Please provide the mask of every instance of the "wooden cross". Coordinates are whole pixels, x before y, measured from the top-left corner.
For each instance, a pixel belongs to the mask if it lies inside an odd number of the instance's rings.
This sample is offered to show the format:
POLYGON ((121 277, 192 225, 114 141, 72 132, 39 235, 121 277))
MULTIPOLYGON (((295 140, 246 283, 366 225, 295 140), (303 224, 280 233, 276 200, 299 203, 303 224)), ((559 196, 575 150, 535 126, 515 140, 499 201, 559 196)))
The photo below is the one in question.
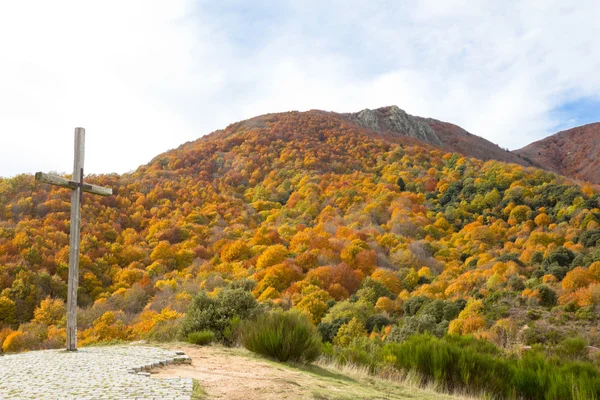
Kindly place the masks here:
POLYGON ((84 155, 85 139, 85 130, 82 128, 75 128, 74 163, 72 181, 58 176, 37 172, 34 177, 38 181, 71 189, 70 240, 68 284, 67 315, 67 340, 66 347, 68 351, 77 351, 77 315, 76 317, 79 267, 80 245, 80 233, 81 213, 80 206, 82 199, 82 193, 85 192, 105 196, 112 195, 112 189, 84 183, 83 178, 84 155))

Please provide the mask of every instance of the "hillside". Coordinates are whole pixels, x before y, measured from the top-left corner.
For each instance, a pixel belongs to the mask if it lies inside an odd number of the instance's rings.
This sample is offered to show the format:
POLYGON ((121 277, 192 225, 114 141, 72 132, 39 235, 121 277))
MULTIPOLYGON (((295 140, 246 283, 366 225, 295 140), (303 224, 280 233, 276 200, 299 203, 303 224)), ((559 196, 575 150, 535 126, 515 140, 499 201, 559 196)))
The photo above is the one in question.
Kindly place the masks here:
POLYGON ((514 152, 529 160, 537 166, 572 178, 595 183, 600 183, 600 123, 593 123, 560 132, 515 151, 514 152))
MULTIPOLYGON (((84 194, 79 297, 80 344, 140 338, 173 339, 192 298, 201 290, 215 296, 228 286, 245 287, 266 307, 294 308, 307 315, 329 343, 334 340, 340 327, 352 322, 360 335, 401 342, 413 333, 477 335, 508 349, 528 344, 554 345, 569 337, 582 336, 591 346, 600 344, 596 331, 600 299, 600 217, 597 187, 577 184, 547 171, 491 160, 486 162, 416 142, 410 138, 387 136, 322 111, 272 114, 244 121, 160 155, 132 174, 91 176, 90 182, 113 188, 115 195, 104 199, 84 194)), ((0 339, 4 351, 61 346, 64 341, 64 305, 67 279, 69 191, 39 184, 28 174, 0 180, 0 339)))

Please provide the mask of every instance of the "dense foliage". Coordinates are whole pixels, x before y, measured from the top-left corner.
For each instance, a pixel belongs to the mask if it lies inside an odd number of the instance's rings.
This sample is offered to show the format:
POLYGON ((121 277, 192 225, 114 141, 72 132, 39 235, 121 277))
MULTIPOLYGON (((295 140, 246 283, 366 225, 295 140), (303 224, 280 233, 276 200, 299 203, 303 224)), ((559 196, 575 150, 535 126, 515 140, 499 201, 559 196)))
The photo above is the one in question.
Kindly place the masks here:
MULTIPOLYGON (((159 156, 132 174, 91 176, 90 182, 114 188, 114 196, 104 198, 84 194, 79 293, 80 343, 141 338, 168 340, 209 328, 221 342, 232 342, 230 320, 238 312, 250 311, 251 296, 268 307, 293 308, 305 314, 319 329, 325 340, 343 346, 358 337, 376 335, 389 342, 406 340, 413 333, 472 335, 488 338, 509 351, 533 343, 554 344, 569 336, 582 336, 592 345, 600 344, 597 330, 600 296, 600 213, 597 187, 577 184, 542 170, 492 161, 484 162, 433 148, 400 142, 399 138, 381 137, 324 112, 272 114, 237 124, 159 156), (221 300, 234 286, 243 298, 245 310, 224 309, 221 300), (221 323, 206 322, 222 316, 221 323)), ((29 174, 0 180, 0 342, 4 351, 63 346, 65 333, 64 309, 68 263, 69 190, 37 184, 29 174)))

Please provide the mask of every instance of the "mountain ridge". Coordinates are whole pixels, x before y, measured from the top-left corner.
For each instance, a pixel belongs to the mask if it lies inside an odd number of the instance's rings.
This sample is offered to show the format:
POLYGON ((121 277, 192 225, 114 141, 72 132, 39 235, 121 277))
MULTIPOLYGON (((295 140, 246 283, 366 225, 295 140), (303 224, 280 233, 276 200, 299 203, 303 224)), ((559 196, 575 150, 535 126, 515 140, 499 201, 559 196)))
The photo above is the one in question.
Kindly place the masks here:
POLYGON ((471 133, 457 125, 432 118, 428 118, 410 115, 397 106, 393 105, 372 110, 368 109, 362 110, 356 113, 343 113, 339 115, 353 122, 382 134, 401 135, 415 138, 429 144, 443 149, 449 152, 456 152, 486 161, 492 159, 505 162, 510 162, 526 166, 531 165, 518 156, 479 136, 471 133))
POLYGON ((473 134, 454 124, 436 119, 414 116, 409 114, 397 106, 393 105, 374 109, 366 109, 353 113, 340 113, 315 109, 307 111, 293 111, 273 113, 268 113, 230 124, 224 129, 219 129, 192 141, 183 144, 174 150, 179 150, 194 143, 207 142, 218 138, 227 140, 231 133, 243 130, 265 129, 269 127, 269 123, 284 115, 302 116, 306 118, 326 116, 345 126, 373 138, 378 138, 391 143, 424 146, 431 149, 436 148, 448 153, 457 153, 485 161, 494 160, 526 166, 533 165, 520 157, 477 135, 473 134))
MULTIPOLYGON (((319 114, 325 114, 364 129, 363 133, 369 136, 376 137, 395 143, 433 147, 449 153, 456 153, 486 161, 493 160, 544 169, 574 179, 586 181, 600 185, 600 139, 600 122, 585 125, 556 133, 517 150, 510 151, 499 146, 482 137, 467 131, 456 124, 427 117, 413 116, 395 105, 371 109, 364 109, 357 112, 343 113, 313 109, 308 111, 291 111, 286 113, 296 113, 307 116, 319 114), (572 140, 578 133, 586 136, 582 146, 565 145, 568 140, 572 140), (557 139, 567 135, 567 140, 560 141, 560 147, 565 147, 561 152, 556 149, 557 139), (592 146, 587 146, 588 141, 592 146), (548 143, 554 143, 553 147, 548 143)), ((226 128, 235 127, 250 129, 267 128, 270 120, 287 112, 265 114, 231 124, 226 128)), ((204 141, 217 136, 226 130, 218 130, 198 139, 204 141)))
POLYGON ((600 184, 600 121, 562 131, 532 143, 520 149, 514 150, 514 153, 519 154, 524 158, 531 160, 534 165, 572 178, 600 184))

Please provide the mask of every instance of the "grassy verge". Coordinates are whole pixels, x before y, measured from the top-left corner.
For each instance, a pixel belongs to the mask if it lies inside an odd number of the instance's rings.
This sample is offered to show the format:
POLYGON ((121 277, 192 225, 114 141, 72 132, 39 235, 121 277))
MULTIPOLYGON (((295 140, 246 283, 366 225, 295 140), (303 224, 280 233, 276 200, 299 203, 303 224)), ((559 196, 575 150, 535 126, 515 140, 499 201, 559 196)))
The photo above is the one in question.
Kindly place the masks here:
POLYGON ((600 398, 600 372, 592 363, 566 360, 558 357, 551 357, 536 351, 530 351, 519 357, 503 354, 501 350, 489 342, 467 337, 446 336, 440 339, 429 335, 415 335, 400 343, 383 343, 379 341, 362 338, 345 347, 330 347, 328 351, 330 362, 341 365, 358 365, 374 375, 385 374, 399 375, 401 381, 406 382, 402 375, 406 371, 412 371, 416 385, 430 385, 438 390, 451 393, 464 392, 477 394, 477 396, 512 399, 540 400, 544 399, 589 400, 600 398))
POLYGON ((307 364, 291 362, 280 362, 251 353, 239 348, 226 348, 226 352, 237 356, 255 359, 267 363, 280 370, 286 370, 290 372, 299 372, 308 377, 308 380, 293 380, 288 381, 306 390, 307 398, 319 400, 376 400, 380 399, 393 400, 467 400, 476 398, 460 394, 448 394, 440 392, 435 384, 425 384, 421 376, 415 373, 405 375, 392 372, 388 370, 380 375, 374 375, 365 367, 353 364, 340 365, 325 358, 321 358, 314 364, 307 364))

